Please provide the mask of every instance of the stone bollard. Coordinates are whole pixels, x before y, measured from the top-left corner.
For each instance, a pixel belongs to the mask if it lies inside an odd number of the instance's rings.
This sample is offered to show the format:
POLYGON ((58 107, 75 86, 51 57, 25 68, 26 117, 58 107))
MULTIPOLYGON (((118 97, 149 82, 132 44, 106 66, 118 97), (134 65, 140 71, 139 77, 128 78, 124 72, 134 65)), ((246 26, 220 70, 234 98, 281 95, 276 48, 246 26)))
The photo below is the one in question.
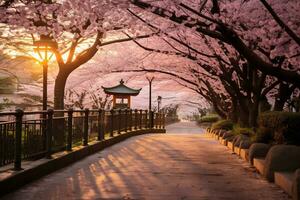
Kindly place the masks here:
POLYGON ((249 161, 252 166, 253 164, 253 162, 254 158, 265 157, 267 154, 271 146, 267 144, 261 143, 255 143, 251 145, 249 149, 249 161))
POLYGON ((293 200, 300 200, 300 168, 296 170, 294 174, 294 178, 292 188, 292 196, 293 200))
POLYGON ((263 174, 265 178, 267 178, 268 181, 273 182, 274 180, 274 172, 277 171, 294 171, 299 168, 300 168, 300 147, 292 145, 276 145, 272 147, 271 147, 266 157, 265 162, 265 166, 263 174))

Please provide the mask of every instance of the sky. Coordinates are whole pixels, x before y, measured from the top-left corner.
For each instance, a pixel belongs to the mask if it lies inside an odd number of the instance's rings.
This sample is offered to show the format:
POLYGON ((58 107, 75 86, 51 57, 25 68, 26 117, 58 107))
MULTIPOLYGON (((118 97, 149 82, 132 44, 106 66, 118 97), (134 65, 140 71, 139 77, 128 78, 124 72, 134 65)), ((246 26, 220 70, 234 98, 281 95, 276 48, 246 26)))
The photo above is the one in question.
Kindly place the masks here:
MULTIPOLYGON (((143 88, 138 96, 132 98, 132 108, 147 109, 149 105, 149 84, 145 76, 155 76, 152 86, 152 106, 157 107, 157 96, 162 96, 162 107, 172 104, 180 104, 179 111, 179 115, 182 116, 196 112, 196 108, 188 103, 186 101, 199 101, 200 96, 191 90, 186 88, 179 84, 170 77, 156 73, 155 74, 135 73, 110 73, 109 68, 114 69, 121 68, 117 65, 136 65, 139 58, 144 55, 144 52, 137 48, 129 42, 130 43, 119 45, 114 45, 105 48, 98 52, 91 61, 75 70, 69 77, 67 81, 66 90, 71 89, 78 91, 86 90, 90 91, 94 91, 102 87, 102 86, 109 87, 117 85, 121 79, 124 79, 126 85, 136 89, 143 88), (128 49, 126 57, 124 61, 124 48, 128 49)), ((38 96, 42 96, 42 67, 38 63, 29 61, 25 62, 17 61, 10 64, 10 70, 19 77, 21 83, 23 83, 20 91, 17 92, 20 94, 30 94, 38 96)), ((48 82, 48 100, 53 101, 54 83, 58 71, 58 68, 55 62, 49 63, 48 82)), ((15 103, 19 101, 14 98, 15 103)), ((21 60, 19 57, 14 60, 21 60)))

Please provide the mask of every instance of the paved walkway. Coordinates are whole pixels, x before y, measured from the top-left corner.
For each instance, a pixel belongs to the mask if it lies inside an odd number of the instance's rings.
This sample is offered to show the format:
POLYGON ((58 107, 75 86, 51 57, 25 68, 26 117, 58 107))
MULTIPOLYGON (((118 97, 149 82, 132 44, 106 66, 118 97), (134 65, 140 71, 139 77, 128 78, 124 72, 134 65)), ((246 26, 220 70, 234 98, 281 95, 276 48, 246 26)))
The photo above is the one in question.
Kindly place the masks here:
POLYGON ((179 122, 181 123, 176 123, 166 126, 167 133, 178 134, 199 134, 204 132, 204 129, 201 128, 196 125, 196 122, 179 122))
POLYGON ((165 200, 188 200, 192 199, 197 200, 284 200, 289 198, 277 186, 264 180, 246 163, 230 153, 228 149, 211 139, 204 137, 199 128, 194 123, 178 123, 168 127, 169 131, 178 132, 174 134, 153 134, 134 137, 82 160, 68 167, 58 171, 28 185, 13 193, 7 195, 4 199, 28 200, 35 199, 39 200, 56 199, 145 199, 154 200, 158 199, 165 200), (180 127, 188 127, 189 134, 184 134, 180 127))

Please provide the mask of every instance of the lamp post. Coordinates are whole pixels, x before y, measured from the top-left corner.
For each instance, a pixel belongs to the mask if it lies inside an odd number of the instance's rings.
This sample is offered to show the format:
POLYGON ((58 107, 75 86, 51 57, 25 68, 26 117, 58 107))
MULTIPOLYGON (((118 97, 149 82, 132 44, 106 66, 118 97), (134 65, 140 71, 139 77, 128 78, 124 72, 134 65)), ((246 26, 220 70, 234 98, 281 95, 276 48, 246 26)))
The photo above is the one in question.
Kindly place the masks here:
POLYGON ((41 35, 43 36, 40 36, 40 40, 36 41, 33 42, 34 48, 35 46, 34 50, 38 55, 41 60, 40 64, 41 63, 43 67, 43 91, 42 104, 42 108, 44 111, 47 110, 47 82, 48 66, 48 62, 51 58, 53 54, 52 53, 52 48, 57 47, 57 43, 52 40, 51 39, 50 37, 41 35))
POLYGON ((151 111, 152 107, 151 103, 152 105, 152 83, 154 79, 154 77, 149 78, 151 77, 146 77, 149 83, 149 113, 151 111))
POLYGON ((157 97, 158 109, 158 113, 160 110, 160 109, 162 98, 163 97, 159 96, 157 97))

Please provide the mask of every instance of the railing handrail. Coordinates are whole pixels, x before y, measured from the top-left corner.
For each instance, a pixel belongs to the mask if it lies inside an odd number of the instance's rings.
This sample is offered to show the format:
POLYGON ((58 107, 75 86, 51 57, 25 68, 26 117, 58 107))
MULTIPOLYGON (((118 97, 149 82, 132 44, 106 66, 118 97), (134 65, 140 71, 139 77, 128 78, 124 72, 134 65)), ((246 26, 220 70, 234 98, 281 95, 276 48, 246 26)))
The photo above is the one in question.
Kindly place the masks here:
MULTIPOLYGON (((89 109, 89 112, 99 112, 100 110, 106 112, 111 112, 109 111, 114 110, 116 111, 120 110, 125 111, 125 110, 135 112, 136 109, 125 109, 121 108, 123 109, 110 109, 112 110, 105 109, 89 109)), ((50 111, 48 110, 41 110, 37 111, 23 111, 23 115, 27 115, 42 114, 46 114, 50 111)), ((17 113, 17 111, 6 111, 4 112, 0 112, 0 116, 16 115, 17 113)), ((54 113, 66 113, 70 110, 53 110, 54 113)), ((86 109, 80 109, 82 110, 76 109, 75 111, 75 109, 71 111, 74 112, 85 112, 86 109)), ((137 109, 137 111, 148 112, 150 111, 146 109, 145 110, 141 109, 137 109)))

